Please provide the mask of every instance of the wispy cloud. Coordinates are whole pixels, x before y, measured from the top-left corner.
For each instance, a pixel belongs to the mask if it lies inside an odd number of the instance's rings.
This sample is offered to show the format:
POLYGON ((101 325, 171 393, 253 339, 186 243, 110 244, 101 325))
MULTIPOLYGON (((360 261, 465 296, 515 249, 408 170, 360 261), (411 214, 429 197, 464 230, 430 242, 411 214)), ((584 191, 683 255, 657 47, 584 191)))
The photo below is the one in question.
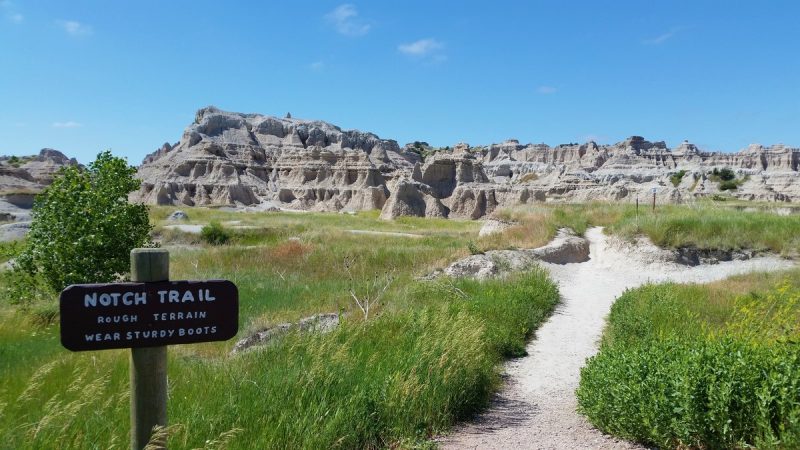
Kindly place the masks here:
POLYGON ((82 23, 77 21, 71 20, 59 20, 55 23, 64 30, 68 34, 72 36, 87 36, 93 34, 93 30, 91 26, 82 23))
POLYGON ((558 88, 551 86, 543 85, 537 87, 536 92, 539 94, 546 95, 555 94, 558 90, 558 88))
POLYGON ((445 47, 443 43, 433 38, 425 38, 412 42, 398 45, 398 51, 409 56, 419 58, 429 58, 435 61, 443 61, 447 58, 442 52, 445 47))
POLYGON ((339 6, 325 15, 325 19, 334 26, 337 32, 343 35, 353 37, 362 36, 368 33, 372 25, 359 18, 359 13, 354 5, 348 3, 339 6))
POLYGON ((72 121, 67 121, 63 122, 54 122, 51 127, 58 128, 76 128, 84 126, 82 125, 84 124, 78 122, 72 121))
POLYGON ((309 68, 314 71, 320 71, 324 69, 326 64, 322 61, 316 61, 309 64, 309 68))
POLYGON ((8 20, 16 24, 21 24, 24 20, 23 14, 19 13, 13 2, 9 0, 0 0, 0 8, 4 9, 4 14, 7 19, 8 20))
POLYGON ((643 44, 650 45, 660 45, 671 39, 673 37, 679 32, 681 31, 681 27, 674 27, 668 31, 655 37, 648 39, 642 40, 643 44))

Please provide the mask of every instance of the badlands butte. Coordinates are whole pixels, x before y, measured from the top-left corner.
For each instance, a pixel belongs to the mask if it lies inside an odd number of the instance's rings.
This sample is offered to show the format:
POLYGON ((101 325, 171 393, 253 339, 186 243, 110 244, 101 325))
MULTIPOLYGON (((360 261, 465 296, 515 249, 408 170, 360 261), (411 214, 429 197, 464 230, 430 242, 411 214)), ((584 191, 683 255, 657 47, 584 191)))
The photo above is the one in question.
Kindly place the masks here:
MULTIPOLYGON (((687 140, 674 148, 636 136, 609 146, 593 142, 564 144, 553 147, 543 144, 521 144, 515 140, 478 147, 460 143, 451 148, 433 148, 421 141, 401 146, 395 141, 357 130, 345 130, 326 122, 222 111, 214 107, 201 108, 176 145, 166 144, 145 158, 138 170, 141 187, 130 199, 150 204, 197 206, 233 206, 249 209, 280 209, 326 211, 353 211, 381 209, 381 217, 415 216, 477 219, 493 212, 497 208, 527 203, 556 201, 579 202, 594 200, 617 201, 649 200, 653 187, 660 202, 683 203, 699 197, 730 196, 738 199, 790 203, 800 199, 798 168, 800 149, 779 145, 767 147, 755 144, 735 153, 701 151, 687 140)), ((49 183, 59 166, 76 162, 49 148, 33 158, 0 158, 0 187, 5 203, 27 209, 33 194, 49 183)))

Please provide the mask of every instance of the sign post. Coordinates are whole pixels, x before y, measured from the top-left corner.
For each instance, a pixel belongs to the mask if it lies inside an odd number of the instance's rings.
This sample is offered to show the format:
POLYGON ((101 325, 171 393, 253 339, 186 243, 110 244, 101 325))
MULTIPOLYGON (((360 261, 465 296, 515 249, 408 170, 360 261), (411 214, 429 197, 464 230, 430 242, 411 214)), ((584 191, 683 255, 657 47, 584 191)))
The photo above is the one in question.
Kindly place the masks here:
MULTIPOLYGON (((142 450, 148 443, 155 426, 167 427, 167 347, 162 345, 153 347, 131 348, 130 363, 130 400, 131 450, 142 450)), ((169 252, 161 249, 134 249, 131 253, 131 281, 136 282, 157 282, 169 280, 169 252)))
POLYGON ((134 249, 131 253, 131 283, 88 284, 68 286, 60 295, 61 344, 67 349, 77 351, 130 348, 131 430, 131 449, 140 450, 150 444, 163 449, 165 442, 150 442, 154 427, 167 425, 167 345, 229 340, 238 333, 238 291, 234 283, 224 280, 190 281, 169 281, 169 253, 161 249, 134 249))

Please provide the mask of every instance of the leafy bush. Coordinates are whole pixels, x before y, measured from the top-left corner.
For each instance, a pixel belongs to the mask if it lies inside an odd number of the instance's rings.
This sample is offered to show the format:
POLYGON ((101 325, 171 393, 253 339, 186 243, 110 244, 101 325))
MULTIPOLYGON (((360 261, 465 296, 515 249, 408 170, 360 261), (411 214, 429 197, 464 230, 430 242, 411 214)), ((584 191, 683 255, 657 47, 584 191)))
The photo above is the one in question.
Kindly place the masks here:
POLYGON ((685 175, 687 173, 686 170, 680 170, 670 176, 670 180, 673 185, 673 186, 677 187, 678 186, 685 175))
POLYGON ((727 181, 734 180, 736 176, 734 171, 728 167, 720 169, 716 168, 712 170, 711 176, 712 180, 719 181, 727 181))
POLYGON ((759 448, 798 448, 800 444, 800 406, 797 401, 800 390, 800 348, 796 345, 761 346, 748 344, 734 338, 712 339, 698 341, 673 336, 644 346, 608 348, 590 360, 581 373, 581 383, 577 393, 582 412, 599 428, 606 432, 645 443, 667 448, 745 448, 751 446, 759 448))
POLYGON ((25 248, 16 261, 16 268, 31 277, 41 276, 52 290, 57 292, 70 284, 113 281, 129 271, 130 252, 133 248, 152 245, 149 240, 150 225, 146 205, 128 203, 128 194, 138 189, 141 182, 133 177, 137 169, 128 165, 125 159, 114 157, 108 150, 99 154, 96 160, 85 169, 74 166, 63 167, 52 184, 36 197, 32 212, 32 223, 25 248))
POLYGON ((231 234, 226 230, 222 226, 219 222, 213 221, 201 229, 201 236, 204 241, 212 245, 222 245, 227 243, 231 238, 231 234))
POLYGON ((731 190, 735 190, 738 188, 739 184, 734 180, 726 180, 719 183, 719 189, 723 191, 731 190))
POLYGON ((622 437, 666 448, 741 448, 753 446, 760 448, 797 448, 800 444, 800 328, 800 289, 783 283, 766 294, 753 294, 729 301, 716 295, 713 301, 707 286, 648 285, 623 294, 612 309, 600 353, 589 360, 582 372, 577 394, 581 411, 600 429, 622 437))

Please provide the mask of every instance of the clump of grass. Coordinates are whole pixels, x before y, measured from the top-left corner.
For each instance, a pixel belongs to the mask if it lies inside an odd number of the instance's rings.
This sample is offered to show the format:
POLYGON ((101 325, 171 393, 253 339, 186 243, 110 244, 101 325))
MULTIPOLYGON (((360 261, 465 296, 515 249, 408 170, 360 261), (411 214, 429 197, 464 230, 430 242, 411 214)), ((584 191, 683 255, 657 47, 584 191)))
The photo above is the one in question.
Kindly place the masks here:
POLYGON ((794 280, 775 283, 775 276, 753 275, 705 286, 651 285, 626 292, 612 308, 600 353, 589 360, 582 372, 577 394, 581 410, 600 429, 619 436, 664 448, 794 448, 800 445, 800 406, 797 395, 800 390, 800 351, 796 344, 800 337, 800 288, 794 280), (748 295, 739 295, 743 287, 754 290, 748 295))
POLYGON ((518 183, 522 184, 523 183, 528 183, 539 180, 539 175, 533 172, 528 172, 530 173, 526 173, 519 177, 518 182, 518 183))

